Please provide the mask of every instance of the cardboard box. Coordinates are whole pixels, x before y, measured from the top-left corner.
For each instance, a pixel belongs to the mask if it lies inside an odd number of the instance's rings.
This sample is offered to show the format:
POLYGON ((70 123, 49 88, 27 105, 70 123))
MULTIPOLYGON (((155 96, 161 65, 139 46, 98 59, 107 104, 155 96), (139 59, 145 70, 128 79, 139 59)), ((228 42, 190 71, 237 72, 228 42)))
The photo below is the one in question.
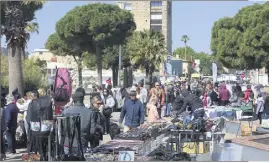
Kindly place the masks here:
POLYGON ((241 136, 251 136, 251 128, 252 126, 247 125, 249 124, 243 124, 242 122, 241 127, 241 136))
POLYGON ((199 142, 198 144, 195 142, 187 142, 182 145, 184 146, 180 148, 183 148, 180 150, 189 154, 202 154, 210 152, 210 142, 199 142))

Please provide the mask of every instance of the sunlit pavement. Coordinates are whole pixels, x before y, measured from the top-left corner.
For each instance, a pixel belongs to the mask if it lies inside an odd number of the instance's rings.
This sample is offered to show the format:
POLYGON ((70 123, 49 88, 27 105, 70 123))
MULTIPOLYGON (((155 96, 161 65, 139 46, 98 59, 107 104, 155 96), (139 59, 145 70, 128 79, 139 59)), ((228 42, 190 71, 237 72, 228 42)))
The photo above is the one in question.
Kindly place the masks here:
MULTIPOLYGON (((18 152, 15 154, 7 154, 6 160, 4 161, 9 162, 17 162, 22 161, 22 154, 27 152, 28 151, 24 148, 25 149, 19 149, 15 150, 18 152)), ((118 124, 120 113, 121 112, 114 112, 112 115, 112 119, 111 117, 112 122, 114 122, 118 124)), ((111 140, 109 135, 105 135, 103 136, 103 140, 102 144, 107 142, 111 140)))

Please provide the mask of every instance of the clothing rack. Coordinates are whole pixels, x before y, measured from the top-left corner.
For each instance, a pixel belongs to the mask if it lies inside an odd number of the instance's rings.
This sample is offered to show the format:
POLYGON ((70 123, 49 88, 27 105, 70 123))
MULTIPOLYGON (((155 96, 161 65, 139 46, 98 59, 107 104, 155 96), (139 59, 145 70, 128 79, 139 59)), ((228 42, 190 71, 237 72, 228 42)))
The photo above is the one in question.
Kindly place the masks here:
MULTIPOLYGON (((61 121, 67 118, 68 117, 80 117, 80 114, 78 113, 65 113, 67 114, 58 115, 54 116, 55 122, 55 142, 54 140, 55 144, 55 161, 61 161, 60 158, 60 150, 59 152, 60 146, 63 144, 60 144, 61 140, 61 129, 60 124, 61 126, 61 121)), ((50 161, 49 159, 48 161, 50 161)))

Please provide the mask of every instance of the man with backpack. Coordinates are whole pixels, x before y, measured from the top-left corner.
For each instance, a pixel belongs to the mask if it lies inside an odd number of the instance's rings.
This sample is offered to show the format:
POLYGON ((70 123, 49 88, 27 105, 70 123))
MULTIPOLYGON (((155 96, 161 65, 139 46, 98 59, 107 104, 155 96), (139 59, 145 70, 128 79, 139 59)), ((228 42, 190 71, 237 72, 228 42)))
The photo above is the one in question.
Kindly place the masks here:
MULTIPOLYGON (((68 108, 63 111, 63 114, 67 115, 72 114, 79 114, 80 118, 80 132, 81 138, 80 138, 83 151, 86 151, 88 147, 88 142, 92 141, 91 140, 91 134, 92 128, 95 124, 94 123, 95 119, 89 108, 86 108, 83 102, 84 100, 84 93, 82 92, 75 92, 72 96, 74 102, 73 106, 68 107, 68 108)), ((73 142, 76 142, 80 140, 77 140, 73 142)), ((81 147, 77 147, 75 148, 79 148, 81 147)), ((73 130, 72 128, 71 131, 73 130)), ((75 144, 77 143, 72 143, 75 144)), ((65 145, 67 145, 66 143, 65 145)))

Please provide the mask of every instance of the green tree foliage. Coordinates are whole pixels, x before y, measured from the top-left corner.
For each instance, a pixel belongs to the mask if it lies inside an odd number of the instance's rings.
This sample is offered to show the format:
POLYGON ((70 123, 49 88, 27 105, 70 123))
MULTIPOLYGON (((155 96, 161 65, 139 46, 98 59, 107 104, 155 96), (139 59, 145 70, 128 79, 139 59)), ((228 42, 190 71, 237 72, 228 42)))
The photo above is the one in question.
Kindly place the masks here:
POLYGON ((67 13, 62 19, 57 22, 56 27, 57 34, 66 42, 74 48, 77 48, 85 52, 86 51, 90 54, 96 54, 96 60, 98 76, 98 84, 101 85, 102 83, 102 58, 103 50, 107 47, 114 45, 118 45, 123 44, 126 38, 131 35, 131 33, 136 27, 133 18, 132 14, 128 11, 120 9, 117 5, 103 4, 90 4, 84 6, 76 7, 67 13))
POLYGON ((27 2, 15 1, 0 1, 1 17, 0 19, 1 23, 1 38, 4 34, 6 38, 6 42, 8 50, 9 74, 10 74, 9 79, 9 92, 10 92, 17 87, 20 93, 23 93, 22 59, 21 56, 24 52, 24 50, 30 37, 30 35, 26 28, 31 21, 35 19, 35 12, 43 7, 43 2, 39 1, 31 2, 32 1, 27 2))
POLYGON ((143 30, 145 31, 135 32, 133 35, 129 40, 127 44, 127 51, 130 57, 131 61, 132 64, 143 69, 145 69, 146 73, 146 77, 151 81, 153 72, 157 69, 159 69, 161 64, 166 58, 168 54, 167 50, 166 49, 164 37, 161 33, 157 32, 155 32, 152 30, 143 30))
POLYGON ((254 69, 259 68, 266 67, 268 72, 269 42, 269 11, 268 2, 263 4, 255 4, 251 6, 245 7, 238 12, 233 18, 223 18, 215 22, 212 31, 211 48, 213 52, 222 63, 222 64, 228 68, 245 69, 254 69))
MULTIPOLYGON (((27 59, 23 60, 22 68, 23 74, 24 86, 23 84, 24 90, 30 91, 33 90, 40 88, 46 88, 48 84, 47 81, 48 81, 47 78, 46 73, 44 70, 46 66, 46 64, 44 61, 33 59, 27 59)), ((9 76, 8 65, 8 57, 6 56, 2 56, 1 59, 1 67, 2 73, 1 78, 2 76, 1 84, 3 87, 8 88, 9 86, 9 81, 8 74, 9 76)))
POLYGON ((82 50, 71 45, 71 47, 65 40, 61 39, 57 33, 53 33, 55 34, 50 35, 48 39, 47 40, 45 47, 48 49, 56 55, 61 56, 72 56, 77 64, 78 71, 79 77, 79 87, 83 87, 82 76, 83 63, 82 65, 83 59, 83 54, 84 52, 82 50))
POLYGON ((175 50, 173 53, 173 54, 175 58, 177 54, 178 55, 180 59, 190 60, 192 59, 190 58, 195 59, 197 52, 194 51, 191 47, 187 46, 187 48, 185 47, 180 47, 176 49, 175 50), (186 59, 185 56, 185 48, 186 50, 187 55, 186 53, 186 59))

